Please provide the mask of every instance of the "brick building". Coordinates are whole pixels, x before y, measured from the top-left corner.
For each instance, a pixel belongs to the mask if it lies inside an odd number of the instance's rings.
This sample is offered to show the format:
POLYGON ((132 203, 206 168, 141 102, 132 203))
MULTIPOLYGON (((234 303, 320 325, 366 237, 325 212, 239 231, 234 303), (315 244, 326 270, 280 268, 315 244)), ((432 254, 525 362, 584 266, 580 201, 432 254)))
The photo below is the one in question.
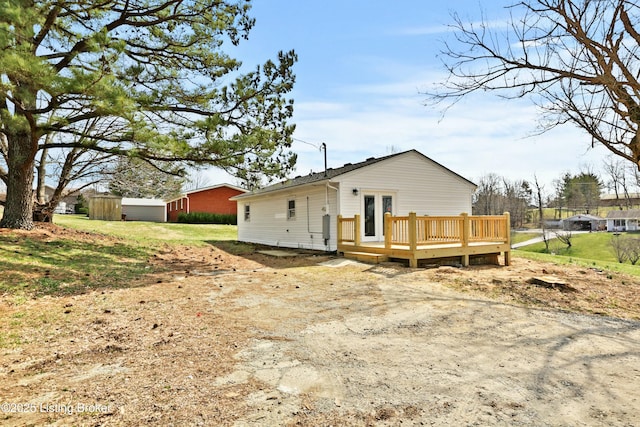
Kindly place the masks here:
POLYGON ((182 196, 167 202, 167 221, 172 222, 177 222, 179 213, 193 213, 197 212, 204 213, 229 214, 237 214, 237 203, 228 199, 248 191, 229 184, 219 184, 213 186, 192 190, 187 192, 182 196))

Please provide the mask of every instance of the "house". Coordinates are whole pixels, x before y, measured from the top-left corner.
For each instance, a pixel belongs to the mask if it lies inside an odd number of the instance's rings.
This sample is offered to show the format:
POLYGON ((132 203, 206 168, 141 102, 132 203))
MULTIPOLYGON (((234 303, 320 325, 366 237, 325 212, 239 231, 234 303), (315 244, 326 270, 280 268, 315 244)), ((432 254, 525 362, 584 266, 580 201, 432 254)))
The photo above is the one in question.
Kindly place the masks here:
POLYGON ((606 229, 606 219, 597 216, 586 214, 580 214, 565 219, 561 221, 561 228, 566 231, 597 231, 606 229))
POLYGON ((131 221, 166 222, 166 206, 164 201, 159 199, 131 198, 122 198, 121 204, 122 210, 122 220, 131 221))
POLYGON ((617 206, 620 207, 624 206, 629 207, 640 206, 640 193, 629 193, 621 192, 618 194, 605 194, 600 197, 600 206, 609 207, 617 206))
MULTIPOLYGON (((75 213, 75 206, 78 201, 78 197, 82 193, 78 190, 73 189, 69 189, 64 191, 65 196, 60 200, 55 208, 54 213, 60 214, 71 213, 75 213)), ((45 194, 45 200, 50 201, 56 189, 53 187, 46 184, 44 188, 45 194)))
POLYGON ((378 158, 370 158, 358 163, 347 163, 341 167, 294 178, 274 185, 233 197, 238 204, 238 240, 274 246, 333 251, 337 250, 337 217, 360 215, 362 220, 359 232, 363 242, 384 242, 383 218, 386 212, 396 215, 406 215, 412 212, 422 215, 458 215, 464 212, 471 212, 473 194, 476 188, 475 184, 417 151, 410 150, 378 158))
POLYGON ((608 212, 606 219, 607 225, 607 231, 613 231, 617 232, 626 231, 635 231, 639 230, 640 214, 640 209, 634 209, 632 210, 616 210, 608 212))
POLYGON ((212 186, 189 191, 177 198, 166 202, 166 207, 167 217, 169 222, 177 222, 179 213, 192 213, 196 212, 203 213, 228 214, 237 215, 237 203, 228 199, 247 192, 247 190, 228 184, 219 184, 212 186))

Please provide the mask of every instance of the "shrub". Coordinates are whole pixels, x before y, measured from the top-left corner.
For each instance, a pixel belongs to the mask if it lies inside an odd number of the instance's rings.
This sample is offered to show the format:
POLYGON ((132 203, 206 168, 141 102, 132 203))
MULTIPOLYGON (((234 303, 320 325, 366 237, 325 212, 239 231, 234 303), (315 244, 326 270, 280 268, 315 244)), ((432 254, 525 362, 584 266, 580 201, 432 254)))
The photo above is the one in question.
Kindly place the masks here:
POLYGON ((640 238, 636 238, 628 236, 624 236, 614 235, 610 241, 610 245, 615 256, 619 263, 623 263, 626 259, 634 266, 640 259, 640 238))
POLYGON ((220 214, 200 212, 193 212, 191 213, 180 213, 177 219, 179 223, 202 224, 214 224, 237 225, 237 214, 220 214))

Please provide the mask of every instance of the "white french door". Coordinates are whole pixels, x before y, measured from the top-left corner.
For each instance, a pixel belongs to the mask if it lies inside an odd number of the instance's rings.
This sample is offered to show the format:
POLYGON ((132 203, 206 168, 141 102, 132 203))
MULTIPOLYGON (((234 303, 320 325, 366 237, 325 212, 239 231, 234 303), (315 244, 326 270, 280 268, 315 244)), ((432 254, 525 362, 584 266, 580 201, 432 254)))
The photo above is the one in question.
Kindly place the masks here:
POLYGON ((363 192, 362 199, 362 207, 361 211, 362 225, 362 241, 384 241, 384 213, 388 212, 393 214, 393 203, 394 195, 384 192, 363 192))

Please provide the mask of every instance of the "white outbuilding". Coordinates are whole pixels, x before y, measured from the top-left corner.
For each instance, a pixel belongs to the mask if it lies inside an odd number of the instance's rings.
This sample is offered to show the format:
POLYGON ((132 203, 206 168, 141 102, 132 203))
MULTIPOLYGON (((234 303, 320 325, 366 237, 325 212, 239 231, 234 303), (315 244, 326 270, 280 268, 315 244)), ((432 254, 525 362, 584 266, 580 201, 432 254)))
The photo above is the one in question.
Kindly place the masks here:
POLYGON ((122 219, 129 221, 139 221, 162 222, 166 222, 166 204, 164 200, 158 199, 132 198, 122 198, 122 219))

